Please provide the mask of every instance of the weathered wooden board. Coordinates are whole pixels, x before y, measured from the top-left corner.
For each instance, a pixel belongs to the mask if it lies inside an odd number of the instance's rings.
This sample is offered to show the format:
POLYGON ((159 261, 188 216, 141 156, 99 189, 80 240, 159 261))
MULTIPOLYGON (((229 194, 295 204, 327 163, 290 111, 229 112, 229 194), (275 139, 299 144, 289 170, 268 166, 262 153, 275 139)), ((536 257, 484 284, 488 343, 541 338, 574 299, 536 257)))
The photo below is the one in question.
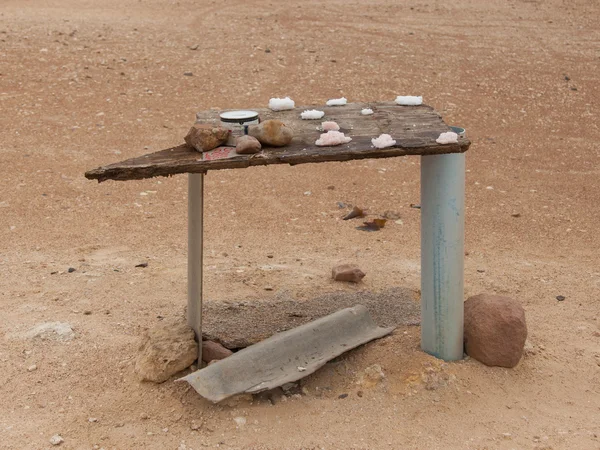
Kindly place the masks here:
MULTIPOLYGON (((316 105, 296 108, 292 110, 276 112, 266 109, 253 109, 260 114, 261 120, 279 119, 294 129, 294 138, 291 144, 282 148, 264 148, 262 152, 252 155, 237 155, 232 158, 208 160, 203 160, 202 154, 184 144, 88 171, 86 177, 101 182, 107 180, 130 180, 173 175, 183 173, 205 173, 210 170, 230 169, 273 164, 297 164, 414 155, 461 153, 469 149, 470 141, 460 137, 458 144, 438 144, 436 140, 440 133, 450 130, 439 115, 429 106, 400 106, 391 102, 381 103, 356 103, 334 107, 316 105), (339 124, 342 132, 353 139, 350 143, 333 147, 319 147, 314 144, 321 134, 317 129, 324 120, 332 120, 339 124), (395 146, 383 149, 374 148, 370 140, 383 133, 390 134, 397 142, 395 146), (326 112, 323 120, 302 120, 299 113, 308 109, 316 109, 326 112), (363 116, 359 113, 364 107, 373 109, 374 115, 363 116)), ((197 122, 218 124, 220 111, 212 110, 197 113, 197 122)))

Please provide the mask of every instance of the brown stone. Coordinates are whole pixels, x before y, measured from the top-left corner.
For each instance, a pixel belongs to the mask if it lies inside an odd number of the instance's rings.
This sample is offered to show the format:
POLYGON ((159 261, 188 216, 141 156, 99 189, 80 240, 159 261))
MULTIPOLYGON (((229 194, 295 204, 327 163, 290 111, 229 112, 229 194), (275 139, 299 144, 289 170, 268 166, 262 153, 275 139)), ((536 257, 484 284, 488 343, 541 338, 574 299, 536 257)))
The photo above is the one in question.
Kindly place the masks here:
POLYGON ((249 135, 244 135, 236 138, 236 153, 241 154, 252 154, 260 152, 262 147, 260 142, 254 137, 249 135))
POLYGON ((135 365, 135 370, 142 380, 152 381, 157 383, 161 383, 167 380, 173 375, 191 366, 198 356, 198 345, 194 339, 194 333, 183 318, 179 318, 162 322, 144 333, 135 365))
POLYGON ((467 299, 464 304, 464 336, 466 353, 471 357, 489 366, 498 366, 511 368, 517 365, 522 355, 527 336, 527 330, 524 310, 519 302, 511 298, 496 295, 480 294, 467 299))
POLYGON ((293 130, 284 123, 278 120, 270 119, 272 120, 267 120, 257 125, 252 125, 248 127, 248 134, 256 138, 261 144, 279 147, 287 145, 292 141, 293 135, 293 130))
POLYGON ((366 274, 359 269, 358 266, 351 264, 343 264, 337 266, 333 268, 332 273, 332 278, 336 281, 344 281, 357 283, 361 281, 366 274))
POLYGON ((190 146, 201 152, 209 151, 217 147, 226 142, 229 136, 229 130, 208 124, 194 124, 188 133, 185 137, 185 142, 190 146))
POLYGON ((234 353, 220 344, 216 342, 212 341, 202 341, 202 360, 208 363, 212 361, 224 359, 234 353))

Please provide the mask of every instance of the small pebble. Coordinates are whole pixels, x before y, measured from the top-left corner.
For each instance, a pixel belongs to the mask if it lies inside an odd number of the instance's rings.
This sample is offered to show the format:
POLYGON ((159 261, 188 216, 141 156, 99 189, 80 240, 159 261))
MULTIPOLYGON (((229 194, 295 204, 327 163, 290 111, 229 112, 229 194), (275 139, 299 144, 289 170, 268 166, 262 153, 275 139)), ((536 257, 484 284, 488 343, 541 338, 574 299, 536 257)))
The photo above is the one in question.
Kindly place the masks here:
POLYGON ((338 396, 339 399, 344 399, 348 397, 348 395, 349 394, 345 393, 338 396))
POLYGON ((68 273, 72 273, 76 271, 76 269, 72 267, 71 267, 69 268, 68 269, 68 273))
POLYGON ((82 313, 85 315, 91 315, 92 313, 92 311, 90 310, 86 310, 82 313))
POLYGON ((52 436, 49 441, 53 446, 57 446, 64 442, 64 440, 60 435, 56 434, 57 435, 52 436))
POLYGON ((99 422, 98 421, 98 419, 93 417, 91 417, 87 420, 91 423, 99 422))
POLYGON ((37 370, 37 365, 33 364, 34 365, 29 366, 27 369, 28 372, 32 372, 36 370, 37 370))
POLYGON ((343 281, 357 283, 361 281, 365 277, 365 273, 360 270, 356 265, 350 264, 344 264, 336 266, 332 270, 332 278, 336 281, 343 281))
POLYGON ((191 72, 184 72, 184 76, 193 76, 193 73, 191 72))
POLYGON ((560 301, 564 301, 565 299, 565 297, 561 295, 557 295, 559 296, 556 296, 556 300, 560 301))

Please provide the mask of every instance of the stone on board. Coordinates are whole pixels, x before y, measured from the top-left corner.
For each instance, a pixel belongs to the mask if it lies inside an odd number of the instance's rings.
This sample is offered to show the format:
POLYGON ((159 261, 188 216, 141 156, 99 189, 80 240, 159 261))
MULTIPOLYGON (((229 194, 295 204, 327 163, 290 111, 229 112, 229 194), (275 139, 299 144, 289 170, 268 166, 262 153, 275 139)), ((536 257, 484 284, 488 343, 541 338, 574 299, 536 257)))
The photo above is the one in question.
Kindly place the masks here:
POLYGON ((262 147, 260 142, 254 137, 249 135, 244 135, 236 138, 236 153, 241 154, 252 154, 260 152, 262 147))
POLYGON ((279 147, 287 145, 292 141, 293 135, 293 130, 280 120, 270 119, 272 120, 267 120, 257 125, 252 125, 248 127, 248 134, 256 138, 261 144, 279 147))
POLYGON ((229 130, 208 124, 194 124, 184 139, 187 144, 198 151, 203 152, 211 150, 226 142, 229 136, 229 130))

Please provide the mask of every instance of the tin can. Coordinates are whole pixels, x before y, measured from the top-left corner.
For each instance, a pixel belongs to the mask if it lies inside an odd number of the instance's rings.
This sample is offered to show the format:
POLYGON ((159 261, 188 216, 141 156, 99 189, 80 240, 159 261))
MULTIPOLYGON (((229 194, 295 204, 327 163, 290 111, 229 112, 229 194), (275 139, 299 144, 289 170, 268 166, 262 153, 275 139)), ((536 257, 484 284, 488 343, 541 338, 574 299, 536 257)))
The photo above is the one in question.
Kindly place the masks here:
POLYGON ((246 110, 241 110, 237 111, 227 111, 220 114, 220 119, 222 127, 233 131, 237 129, 246 129, 247 126, 254 124, 258 124, 260 121, 258 112, 246 110))
POLYGON ((248 134, 248 126, 259 123, 260 120, 258 112, 247 110, 237 110, 233 111, 227 111, 220 114, 220 126, 231 131, 229 138, 225 145, 230 146, 235 146, 236 138, 242 135, 248 134))
POLYGON ((451 131, 452 131, 459 135, 457 136, 464 137, 465 137, 466 132, 465 128, 460 127, 456 126, 450 126, 451 131))

